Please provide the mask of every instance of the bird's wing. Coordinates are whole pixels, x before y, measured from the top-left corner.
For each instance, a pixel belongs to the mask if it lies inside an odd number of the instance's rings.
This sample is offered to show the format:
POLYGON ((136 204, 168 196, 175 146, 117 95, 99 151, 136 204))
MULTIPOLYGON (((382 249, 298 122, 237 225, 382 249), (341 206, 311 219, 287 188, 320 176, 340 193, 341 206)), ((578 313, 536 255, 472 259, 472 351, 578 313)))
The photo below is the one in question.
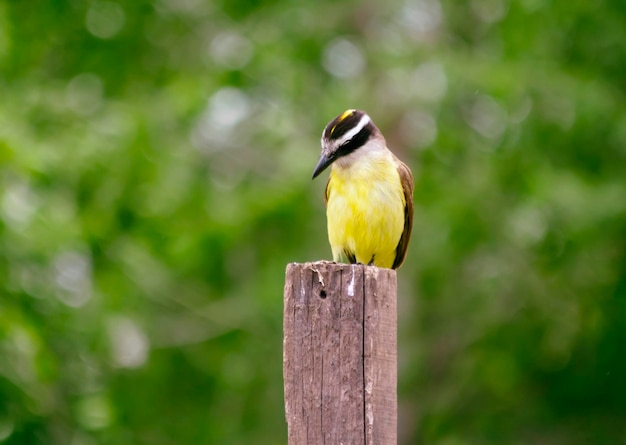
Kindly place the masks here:
POLYGON ((404 218, 404 229, 396 249, 396 256, 392 268, 396 269, 401 266, 405 259, 412 230, 414 205, 413 202, 413 192, 414 186, 412 173, 406 165, 400 161, 398 161, 398 167, 397 167, 405 199, 404 218))
POLYGON ((328 201, 329 194, 330 176, 327 182, 324 194, 324 202, 325 206, 327 205, 328 201))

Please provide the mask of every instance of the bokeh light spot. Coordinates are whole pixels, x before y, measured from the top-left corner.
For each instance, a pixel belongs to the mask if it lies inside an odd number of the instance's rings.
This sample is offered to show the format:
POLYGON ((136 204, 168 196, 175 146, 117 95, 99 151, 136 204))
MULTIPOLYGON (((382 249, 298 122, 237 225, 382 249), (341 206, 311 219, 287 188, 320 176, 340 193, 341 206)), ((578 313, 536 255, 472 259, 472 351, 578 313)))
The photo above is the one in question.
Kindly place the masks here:
POLYGON ((86 254, 74 251, 68 251, 58 254, 54 260, 55 280, 60 289, 58 296, 59 300, 68 306, 73 307, 78 307, 82 306, 91 299, 92 295, 91 260, 86 254))
POLYGON ((403 116, 400 125, 400 132, 405 143, 411 147, 424 148, 435 142, 438 133, 436 120, 430 113, 422 111, 411 111, 403 116))
POLYGON ((100 108, 102 101, 103 85, 99 77, 90 73, 83 73, 73 78, 68 84, 66 90, 66 101, 69 108, 79 114, 88 115, 93 113, 100 108))
POLYGON ((252 106, 250 100, 247 95, 237 88, 229 87, 224 87, 213 94, 209 100, 207 106, 198 119, 191 133, 191 142, 198 149, 205 152, 211 152, 216 151, 233 143, 233 130, 237 125, 248 117, 252 110, 252 106))
POLYGON ((103 39, 110 39, 120 32, 125 22, 125 15, 124 11, 117 3, 109 2, 95 2, 89 9, 86 16, 85 23, 87 30, 96 37, 103 39))
POLYGON ((253 45, 247 38, 233 31, 229 31, 218 34, 211 42, 210 47, 210 53, 214 61, 220 65, 230 69, 240 69, 247 65, 253 54, 253 45))
POLYGON ((110 319, 108 325, 108 330, 111 347, 111 359, 116 366, 126 368, 136 368, 142 366, 147 360, 149 349, 149 340, 143 331, 134 320, 121 316, 115 316, 110 319))
POLYGON ((76 412, 79 423, 86 429, 91 430, 101 429, 109 426, 112 421, 113 414, 110 402, 106 396, 102 394, 93 394, 85 397, 79 400, 76 405, 76 412))
POLYGON ((361 49, 355 43, 343 38, 331 41, 324 50, 322 62, 323 67, 333 76, 344 79, 353 78, 359 75, 364 69, 366 65, 365 57, 361 49))
POLYGON ((400 22, 415 39, 420 39, 437 30, 442 22, 443 14, 441 4, 436 0, 409 0, 404 5, 401 11, 400 22))
POLYGON ((417 67, 413 73, 413 92, 420 98, 427 101, 436 102, 441 100, 445 96, 448 86, 447 78, 443 66, 436 62, 427 62, 417 67))
POLYGON ((507 113, 492 97, 484 95, 479 95, 465 111, 465 119, 468 124, 481 135, 489 139, 497 139, 504 133, 507 123, 507 113))
POLYGON ((28 224, 36 208, 35 199, 33 194, 29 186, 23 183, 10 184, 6 189, 2 198, 1 209, 3 220, 15 229, 18 229, 28 224))

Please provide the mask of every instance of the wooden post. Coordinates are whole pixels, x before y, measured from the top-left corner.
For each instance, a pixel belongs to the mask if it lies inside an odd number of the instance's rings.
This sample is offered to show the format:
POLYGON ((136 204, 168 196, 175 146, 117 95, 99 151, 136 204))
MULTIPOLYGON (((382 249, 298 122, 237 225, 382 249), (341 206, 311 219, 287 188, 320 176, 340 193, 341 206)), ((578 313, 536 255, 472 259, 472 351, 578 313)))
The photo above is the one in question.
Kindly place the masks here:
POLYGON ((397 306, 396 302, 397 284, 395 271, 371 266, 343 264, 322 261, 302 264, 292 263, 287 266, 284 296, 284 330, 283 363, 286 419, 288 426, 288 445, 344 444, 397 445, 397 306))

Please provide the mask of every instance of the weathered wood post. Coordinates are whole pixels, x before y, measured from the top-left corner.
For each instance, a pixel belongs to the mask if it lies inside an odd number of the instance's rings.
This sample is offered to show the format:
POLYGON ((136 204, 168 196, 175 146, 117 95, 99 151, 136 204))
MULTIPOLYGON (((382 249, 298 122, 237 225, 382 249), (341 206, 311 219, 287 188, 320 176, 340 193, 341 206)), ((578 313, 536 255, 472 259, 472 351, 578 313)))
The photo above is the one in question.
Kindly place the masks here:
POLYGON ((283 363, 286 419, 288 426, 288 445, 344 444, 397 445, 397 283, 395 271, 371 266, 343 264, 322 261, 302 264, 292 263, 287 266, 284 294, 284 330, 283 363))

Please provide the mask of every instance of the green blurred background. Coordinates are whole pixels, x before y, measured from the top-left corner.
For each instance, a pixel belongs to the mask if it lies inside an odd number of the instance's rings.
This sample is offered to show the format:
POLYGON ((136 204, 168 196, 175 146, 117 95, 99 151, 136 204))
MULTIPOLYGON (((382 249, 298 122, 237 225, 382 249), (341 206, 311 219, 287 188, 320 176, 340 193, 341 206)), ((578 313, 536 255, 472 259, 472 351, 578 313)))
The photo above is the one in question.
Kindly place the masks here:
POLYGON ((0 444, 286 444, 282 384, 282 295, 286 263, 329 259, 322 196, 325 179, 310 181, 324 124, 348 107, 367 109, 398 156, 410 165, 416 178, 414 231, 408 259, 399 273, 399 391, 401 444, 626 444, 626 4, 621 0, 480 0, 298 1, 278 0, 4 1, 0 3, 0 444))

